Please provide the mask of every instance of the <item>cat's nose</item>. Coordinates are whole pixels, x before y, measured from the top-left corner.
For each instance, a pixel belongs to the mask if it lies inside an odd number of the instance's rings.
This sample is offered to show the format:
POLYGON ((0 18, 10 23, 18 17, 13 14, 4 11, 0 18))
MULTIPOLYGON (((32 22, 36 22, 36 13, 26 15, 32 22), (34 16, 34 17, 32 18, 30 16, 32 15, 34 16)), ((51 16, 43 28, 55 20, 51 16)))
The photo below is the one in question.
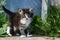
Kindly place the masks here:
POLYGON ((28 18, 25 19, 28 20, 28 18))

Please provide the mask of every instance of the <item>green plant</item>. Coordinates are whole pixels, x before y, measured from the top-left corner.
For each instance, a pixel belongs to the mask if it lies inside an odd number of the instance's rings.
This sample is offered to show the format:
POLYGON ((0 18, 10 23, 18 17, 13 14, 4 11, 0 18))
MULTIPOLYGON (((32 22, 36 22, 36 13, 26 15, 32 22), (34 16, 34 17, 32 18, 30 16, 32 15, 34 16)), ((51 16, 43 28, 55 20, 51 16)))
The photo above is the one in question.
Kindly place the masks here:
POLYGON ((33 16, 33 18, 31 19, 33 19, 32 23, 31 30, 33 34, 42 35, 44 35, 43 31, 40 29, 42 25, 42 18, 41 20, 40 16, 33 16))
POLYGON ((48 36, 60 36, 60 7, 58 6, 50 6, 52 5, 48 6, 48 12, 46 22, 43 22, 41 18, 39 16, 35 16, 33 17, 32 28, 31 29, 34 34, 36 34, 48 36))
POLYGON ((60 35, 59 33, 60 33, 60 7, 58 6, 52 6, 50 5, 48 9, 48 14, 47 21, 50 25, 51 29, 50 36, 58 36, 60 35), (59 35, 58 35, 58 34, 59 34, 59 35))
POLYGON ((0 0, 0 36, 6 36, 6 34, 7 22, 8 20, 6 19, 8 19, 6 15, 2 9, 1 5, 5 5, 6 4, 6 0, 0 0))

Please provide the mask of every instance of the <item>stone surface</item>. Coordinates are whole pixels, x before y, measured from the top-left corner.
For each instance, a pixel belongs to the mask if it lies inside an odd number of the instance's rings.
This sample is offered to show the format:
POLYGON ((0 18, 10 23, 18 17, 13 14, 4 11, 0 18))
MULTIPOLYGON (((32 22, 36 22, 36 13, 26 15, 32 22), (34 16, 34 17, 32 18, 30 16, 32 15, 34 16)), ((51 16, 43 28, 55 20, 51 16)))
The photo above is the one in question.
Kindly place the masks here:
POLYGON ((29 37, 21 38, 20 36, 17 36, 13 37, 0 37, 0 40, 60 40, 60 38, 56 38, 50 37, 29 37))

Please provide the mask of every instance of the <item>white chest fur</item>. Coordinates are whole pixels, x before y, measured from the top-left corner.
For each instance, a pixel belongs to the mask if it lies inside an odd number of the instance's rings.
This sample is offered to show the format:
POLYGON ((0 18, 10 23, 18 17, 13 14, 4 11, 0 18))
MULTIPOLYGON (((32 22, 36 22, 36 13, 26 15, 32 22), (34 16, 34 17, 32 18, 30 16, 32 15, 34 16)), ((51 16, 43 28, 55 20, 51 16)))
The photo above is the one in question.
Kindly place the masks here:
POLYGON ((28 20, 25 19, 27 18, 22 18, 20 21, 20 23, 25 25, 27 28, 32 21, 32 18, 28 18, 28 20))

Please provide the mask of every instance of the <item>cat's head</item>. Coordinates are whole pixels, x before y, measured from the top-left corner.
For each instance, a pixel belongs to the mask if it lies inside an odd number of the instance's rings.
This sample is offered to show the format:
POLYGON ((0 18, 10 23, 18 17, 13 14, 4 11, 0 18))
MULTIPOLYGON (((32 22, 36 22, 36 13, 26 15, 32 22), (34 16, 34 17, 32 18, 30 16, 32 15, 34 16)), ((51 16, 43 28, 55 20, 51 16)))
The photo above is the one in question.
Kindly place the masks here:
POLYGON ((31 8, 27 9, 19 9, 19 13, 22 17, 23 18, 31 18, 33 15, 33 9, 31 8))

